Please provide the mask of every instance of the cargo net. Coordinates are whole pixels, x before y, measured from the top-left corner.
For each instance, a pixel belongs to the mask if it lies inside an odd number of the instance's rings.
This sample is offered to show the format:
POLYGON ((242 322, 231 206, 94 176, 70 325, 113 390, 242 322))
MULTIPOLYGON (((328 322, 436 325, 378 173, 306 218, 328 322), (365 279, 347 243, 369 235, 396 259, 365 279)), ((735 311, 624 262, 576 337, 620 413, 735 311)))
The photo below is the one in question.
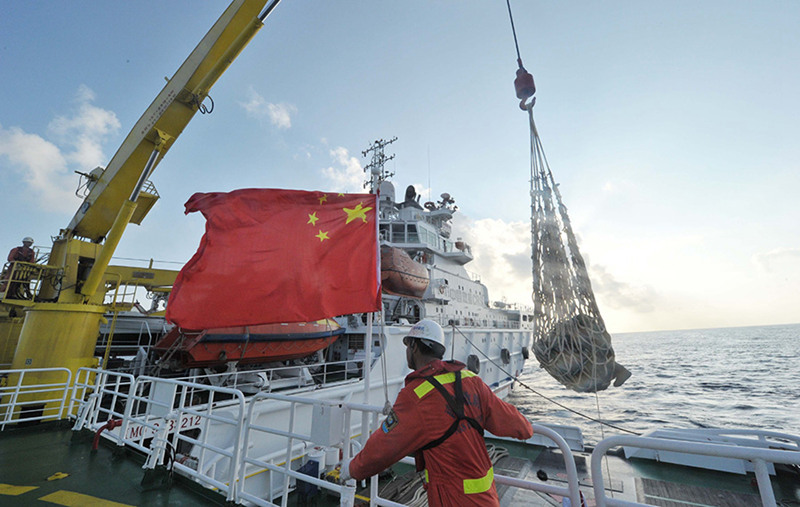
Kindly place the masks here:
POLYGON ((564 386, 578 392, 594 392, 606 389, 613 382, 617 387, 630 377, 630 372, 616 362, 611 340, 597 306, 584 261, 580 253, 565 206, 544 154, 532 114, 532 107, 528 107, 531 137, 531 217, 533 281, 533 298, 535 313, 534 353, 542 368, 564 386))

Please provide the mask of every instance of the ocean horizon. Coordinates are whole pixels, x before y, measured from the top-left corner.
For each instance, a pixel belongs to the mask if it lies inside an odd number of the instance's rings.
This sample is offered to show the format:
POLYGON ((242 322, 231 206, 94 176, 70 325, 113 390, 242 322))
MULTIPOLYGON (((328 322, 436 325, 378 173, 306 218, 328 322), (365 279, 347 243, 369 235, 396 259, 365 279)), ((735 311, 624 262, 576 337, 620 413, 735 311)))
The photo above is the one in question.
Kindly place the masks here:
POLYGON ((779 324, 775 325, 621 333, 611 337, 617 361, 631 371, 632 377, 621 387, 611 387, 598 393, 578 393, 566 389, 541 369, 533 355, 519 380, 537 393, 517 385, 508 399, 534 422, 579 426, 587 442, 595 443, 603 438, 625 432, 588 419, 558 405, 554 401, 593 419, 601 420, 628 431, 640 433, 659 428, 708 428, 713 427, 759 429, 797 434, 800 426, 800 411, 788 407, 800 407, 800 384, 796 376, 800 369, 800 324, 779 324))

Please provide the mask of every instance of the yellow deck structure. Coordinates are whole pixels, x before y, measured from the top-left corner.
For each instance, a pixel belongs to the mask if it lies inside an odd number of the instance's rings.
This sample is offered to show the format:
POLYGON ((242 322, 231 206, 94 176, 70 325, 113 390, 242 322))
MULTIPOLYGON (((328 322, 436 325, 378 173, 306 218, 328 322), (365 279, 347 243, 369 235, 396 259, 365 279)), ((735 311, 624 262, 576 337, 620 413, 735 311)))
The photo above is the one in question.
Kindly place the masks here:
POLYGON ((46 264, 12 263, 6 267, 5 283, 0 286, 0 363, 16 369, 66 366, 74 372, 81 367, 96 364, 94 349, 104 315, 130 309, 134 301, 124 299, 138 288, 150 291, 169 291, 178 271, 108 265, 128 223, 140 224, 158 199, 158 193, 149 179, 156 167, 189 122, 203 105, 212 86, 262 26, 264 19, 280 0, 275 0, 265 9, 266 0, 234 0, 164 87, 133 127, 105 169, 97 170, 88 175, 87 195, 67 227, 54 238, 52 249, 46 264))

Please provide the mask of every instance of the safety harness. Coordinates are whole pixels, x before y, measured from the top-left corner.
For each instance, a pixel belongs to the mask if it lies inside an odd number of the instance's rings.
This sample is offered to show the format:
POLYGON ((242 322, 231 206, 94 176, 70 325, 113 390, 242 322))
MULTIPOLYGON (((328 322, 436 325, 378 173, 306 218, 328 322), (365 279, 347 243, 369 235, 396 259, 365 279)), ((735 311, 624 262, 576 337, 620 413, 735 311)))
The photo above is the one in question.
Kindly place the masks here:
MULTIPOLYGON (((423 451, 431 449, 440 445, 456 432, 461 422, 466 420, 483 438, 484 430, 479 421, 465 415, 464 410, 465 399, 462 386, 462 370, 433 376, 424 376, 425 381, 418 385, 414 390, 418 397, 422 398, 434 389, 443 396, 456 418, 443 435, 420 448, 415 454, 418 472, 424 470, 425 483, 429 483, 428 472, 425 466, 423 451), (442 385, 450 383, 454 384, 454 397, 442 385)), ((473 494, 486 492, 491 488, 494 480, 493 469, 491 466, 486 475, 480 478, 463 480, 463 490, 465 494, 473 494)), ((472 377, 476 375, 470 371, 464 370, 463 377, 472 377)))
POLYGON ((457 371, 452 373, 454 377, 454 391, 455 397, 451 395, 435 377, 431 376, 422 377, 428 382, 441 394, 456 417, 455 421, 450 426, 443 435, 420 448, 419 451, 429 450, 440 445, 456 432, 461 422, 466 420, 483 438, 484 430, 478 421, 464 414, 464 403, 465 399, 463 393, 461 371, 457 371))

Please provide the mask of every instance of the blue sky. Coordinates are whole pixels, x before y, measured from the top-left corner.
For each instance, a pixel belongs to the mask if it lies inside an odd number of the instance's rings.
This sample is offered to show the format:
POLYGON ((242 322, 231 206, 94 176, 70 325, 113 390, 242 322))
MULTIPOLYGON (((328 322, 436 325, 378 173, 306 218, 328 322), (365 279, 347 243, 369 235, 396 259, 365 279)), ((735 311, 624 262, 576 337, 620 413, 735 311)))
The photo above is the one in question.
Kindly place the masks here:
MULTIPOLYGON (((800 183, 800 39, 798 2, 679 1, 541 2, 512 2, 523 60, 537 81, 536 123, 589 267, 601 311, 611 332, 800 322, 800 219, 797 194, 800 183)), ((195 192, 261 187, 360 191, 362 151, 375 139, 399 137, 391 147, 397 188, 415 183, 425 196, 449 192, 461 208, 455 230, 472 244, 477 258, 468 268, 480 274, 495 299, 530 302, 529 215, 529 136, 525 113, 518 109, 513 87, 516 58, 504 1, 282 1, 261 31, 211 90, 216 111, 195 117, 151 177, 162 197, 142 226, 130 226, 117 251, 119 257, 165 261, 161 267, 177 267, 194 253, 203 230, 202 216, 183 216, 183 203, 195 192)), ((8 250, 29 234, 45 248, 78 208, 76 171, 106 164, 129 130, 228 3, 207 1, 133 2, 25 2, 0 0, 4 14, 0 20, 0 179, 7 216, 0 224, 0 237, 8 250)))

